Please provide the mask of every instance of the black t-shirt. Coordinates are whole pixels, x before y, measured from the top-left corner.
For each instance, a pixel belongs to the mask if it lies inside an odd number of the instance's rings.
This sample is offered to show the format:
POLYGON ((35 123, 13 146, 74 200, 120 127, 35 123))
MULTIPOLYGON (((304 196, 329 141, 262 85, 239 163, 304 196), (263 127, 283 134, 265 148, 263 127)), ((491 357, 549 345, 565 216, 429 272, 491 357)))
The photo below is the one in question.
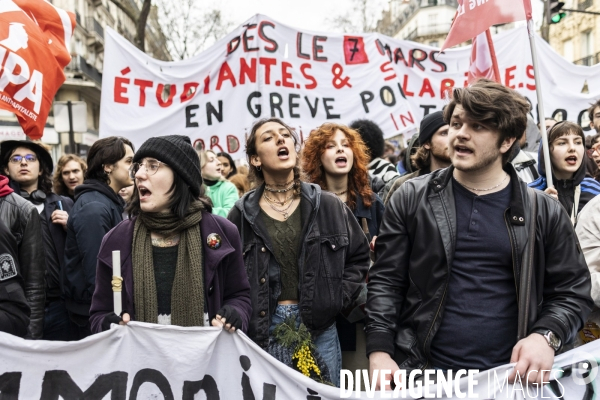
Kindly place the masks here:
POLYGON ((505 210, 510 206, 511 185, 496 193, 478 196, 468 190, 453 179, 453 189, 456 206, 457 224, 456 248, 444 304, 441 324, 431 343, 431 355, 434 366, 443 369, 475 369, 484 370, 508 363, 517 338, 518 308, 515 281, 512 262, 512 249, 504 216, 505 210))

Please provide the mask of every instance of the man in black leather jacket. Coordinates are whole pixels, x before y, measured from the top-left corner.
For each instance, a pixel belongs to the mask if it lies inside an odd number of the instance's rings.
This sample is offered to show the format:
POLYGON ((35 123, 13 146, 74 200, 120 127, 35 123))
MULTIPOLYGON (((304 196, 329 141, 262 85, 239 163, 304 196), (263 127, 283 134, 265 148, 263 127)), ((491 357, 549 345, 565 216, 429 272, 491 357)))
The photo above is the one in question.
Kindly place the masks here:
POLYGON ((45 257, 46 271, 46 285, 43 336, 43 340, 75 340, 75 333, 76 329, 70 321, 64 302, 61 298, 60 275, 64 265, 64 253, 68 216, 74 202, 68 197, 58 195, 52 192, 52 172, 54 167, 52 157, 45 147, 39 143, 28 141, 6 141, 1 143, 0 154, 0 166, 7 173, 10 180, 10 185, 15 192, 35 206, 39 212, 45 257), (31 159, 27 162, 27 155, 34 155, 38 160, 31 159))
POLYGON ((19 272, 23 279, 25 295, 29 307, 31 311, 29 325, 26 338, 41 339, 43 332, 45 293, 45 260, 39 214, 35 206, 12 191, 8 186, 8 178, 0 174, 0 219, 6 226, 17 241, 19 272))
POLYGON ((511 148, 524 132, 529 105, 526 100, 515 92, 491 81, 482 80, 470 87, 454 89, 453 99, 445 111, 445 119, 450 123, 449 148, 453 166, 406 182, 391 198, 385 211, 375 250, 377 261, 369 272, 366 334, 371 370, 386 370, 439 368, 443 370, 470 369, 483 370, 511 362, 517 363, 510 380, 518 374, 530 383, 546 381, 557 350, 573 340, 592 308, 590 276, 568 216, 557 201, 541 192, 528 190, 507 160, 511 148), (536 199, 534 248, 527 246, 533 203, 530 199, 536 199))

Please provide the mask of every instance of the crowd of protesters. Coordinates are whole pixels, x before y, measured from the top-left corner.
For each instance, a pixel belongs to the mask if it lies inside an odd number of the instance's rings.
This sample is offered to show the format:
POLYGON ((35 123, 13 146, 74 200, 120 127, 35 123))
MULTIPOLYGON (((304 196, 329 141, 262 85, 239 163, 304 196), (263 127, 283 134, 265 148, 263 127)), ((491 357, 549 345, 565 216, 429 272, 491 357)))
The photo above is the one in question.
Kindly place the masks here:
MULTIPOLYGON (((588 341, 600 322, 600 134, 587 136, 577 123, 546 119, 551 171, 546 171, 539 130, 530 115, 530 104, 515 91, 484 79, 467 88, 456 88, 445 110, 427 114, 400 155, 374 122, 360 119, 345 125, 328 122, 313 130, 303 144, 288 124, 277 117, 255 122, 246 141, 246 166, 223 152, 194 148, 188 137, 173 134, 149 139, 136 150, 127 138, 107 137, 94 142, 85 161, 76 155, 63 155, 56 164, 42 143, 9 140, 0 144, 0 308, 0 330, 29 339, 72 341, 133 321, 182 326, 218 326, 230 332, 241 330, 266 351, 290 367, 297 365, 298 351, 280 338, 283 328, 310 333, 310 349, 319 380, 339 385, 341 368, 400 369, 487 369, 515 361, 514 373, 542 382, 557 353, 588 341), (112 256, 114 249, 121 252, 123 313, 114 314, 112 256)), ((600 130, 600 99, 589 109, 590 129, 600 130)))

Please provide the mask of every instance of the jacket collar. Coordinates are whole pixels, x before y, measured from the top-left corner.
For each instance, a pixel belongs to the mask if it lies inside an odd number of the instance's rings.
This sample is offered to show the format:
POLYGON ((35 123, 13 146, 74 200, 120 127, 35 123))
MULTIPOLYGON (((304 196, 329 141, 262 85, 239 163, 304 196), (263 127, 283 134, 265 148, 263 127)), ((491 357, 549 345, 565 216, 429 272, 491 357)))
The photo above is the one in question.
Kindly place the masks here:
MULTIPOLYGON (((525 225, 523 188, 522 187, 521 182, 514 168, 511 163, 506 163, 502 169, 510 175, 511 195, 510 207, 508 213, 509 219, 513 225, 523 226, 525 225)), ((452 178, 454 167, 450 165, 450 167, 433 172, 432 177, 429 182, 430 189, 436 193, 440 192, 446 188, 452 178)))

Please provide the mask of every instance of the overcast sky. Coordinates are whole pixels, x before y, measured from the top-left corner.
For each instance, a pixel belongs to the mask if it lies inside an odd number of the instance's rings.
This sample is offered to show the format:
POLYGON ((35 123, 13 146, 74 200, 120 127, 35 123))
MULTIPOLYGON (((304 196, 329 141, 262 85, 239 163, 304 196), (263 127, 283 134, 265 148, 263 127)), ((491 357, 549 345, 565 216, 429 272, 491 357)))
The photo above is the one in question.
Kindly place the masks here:
MULTIPOLYGON (((354 4, 353 0, 212 0, 212 5, 221 9, 226 17, 236 26, 241 24, 252 16, 258 13, 264 14, 284 24, 303 29, 321 31, 331 31, 336 29, 331 22, 334 17, 352 10, 354 4)), ((388 0, 369 0, 371 12, 375 15, 381 15, 382 9, 387 8, 388 0)), ((534 11, 534 20, 539 20, 542 12, 542 0, 532 0, 534 11)))

